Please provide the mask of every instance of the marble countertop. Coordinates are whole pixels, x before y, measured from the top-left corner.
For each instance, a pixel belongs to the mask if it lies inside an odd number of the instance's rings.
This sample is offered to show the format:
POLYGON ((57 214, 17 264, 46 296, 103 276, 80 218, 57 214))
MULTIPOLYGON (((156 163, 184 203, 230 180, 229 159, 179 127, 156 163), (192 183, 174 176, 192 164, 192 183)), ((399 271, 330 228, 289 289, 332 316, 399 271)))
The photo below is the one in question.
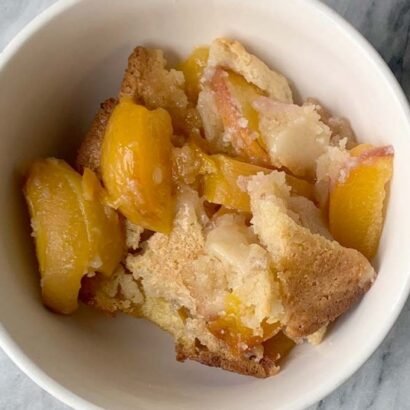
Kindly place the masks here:
MULTIPOLYGON (((395 325, 384 342, 361 369, 339 388, 326 398, 310 408, 309 410, 330 410, 334 409, 353 410, 372 409, 370 410, 403 409, 410 409, 410 299, 395 325)), ((351 22, 375 47, 389 65, 410 99, 410 0, 325 0, 325 2, 351 22)), ((21 409, 40 410, 44 409, 61 410, 68 408, 36 385, 16 367, 0 348, 0 409, 14 410, 21 409)), ((0 0, 0 52, 15 34, 35 16, 57 0, 0 0)))

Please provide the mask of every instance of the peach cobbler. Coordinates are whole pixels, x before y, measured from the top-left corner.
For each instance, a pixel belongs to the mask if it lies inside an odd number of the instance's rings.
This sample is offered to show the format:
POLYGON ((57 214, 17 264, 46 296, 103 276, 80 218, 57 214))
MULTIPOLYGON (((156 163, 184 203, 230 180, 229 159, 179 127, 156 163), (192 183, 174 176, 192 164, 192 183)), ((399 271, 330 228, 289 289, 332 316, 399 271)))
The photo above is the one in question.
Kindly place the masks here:
POLYGON ((80 301, 104 312, 121 312, 152 321, 174 337, 178 361, 189 359, 235 372, 260 377, 267 377, 278 372, 281 360, 299 343, 321 343, 329 324, 350 308, 370 287, 376 276, 370 261, 376 254, 383 226, 387 188, 393 172, 393 147, 359 144, 348 121, 333 115, 316 99, 295 102, 287 79, 244 48, 239 42, 221 38, 213 41, 209 47, 200 47, 175 68, 169 68, 161 50, 137 47, 130 56, 118 96, 104 101, 80 147, 74 165, 54 158, 36 160, 28 170, 24 191, 30 213, 41 277, 43 303, 54 312, 69 314, 76 310, 80 301))

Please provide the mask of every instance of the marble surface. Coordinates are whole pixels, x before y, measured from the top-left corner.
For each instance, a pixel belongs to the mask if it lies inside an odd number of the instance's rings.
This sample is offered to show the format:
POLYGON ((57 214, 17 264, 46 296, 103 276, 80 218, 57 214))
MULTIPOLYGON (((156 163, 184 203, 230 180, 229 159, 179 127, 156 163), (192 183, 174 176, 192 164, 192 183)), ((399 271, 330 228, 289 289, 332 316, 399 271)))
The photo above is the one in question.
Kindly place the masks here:
MULTIPOLYGON (((329 396, 308 410, 358 410, 367 409, 371 410, 410 409, 410 329, 410 302, 409 300, 398 320, 385 341, 361 369, 345 383, 329 396)), ((410 0, 326 0, 324 1, 354 25, 376 48, 388 64, 400 82, 410 99, 410 0)), ((32 410, 62 410, 68 408, 37 386, 14 365, 0 348, 0 409, 13 410, 27 409, 32 410)), ((0 0, 0 52, 15 34, 35 16, 57 0, 0 0)))

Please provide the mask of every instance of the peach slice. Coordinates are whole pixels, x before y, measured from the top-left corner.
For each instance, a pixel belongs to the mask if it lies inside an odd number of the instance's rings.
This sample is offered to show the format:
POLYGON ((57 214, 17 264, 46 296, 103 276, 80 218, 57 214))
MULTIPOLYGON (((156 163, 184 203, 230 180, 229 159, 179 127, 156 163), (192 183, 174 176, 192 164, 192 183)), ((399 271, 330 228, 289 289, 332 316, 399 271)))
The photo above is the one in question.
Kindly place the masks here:
MULTIPOLYGON (((249 131, 259 136, 259 115, 251 103, 264 94, 259 88, 252 84, 247 82, 244 77, 233 72, 228 72, 228 82, 230 90, 235 101, 237 101, 243 116, 248 122, 249 131)), ((263 146, 263 141, 260 137, 257 142, 263 146)))
MULTIPOLYGON (((125 250, 123 230, 116 212, 101 203, 99 196, 91 196, 84 189, 84 181, 78 173, 62 160, 47 159, 37 161, 31 166, 24 190, 30 213, 41 276, 42 297, 45 305, 54 311, 65 314, 72 313, 78 306, 77 300, 82 278, 85 274, 97 271, 109 277, 118 265, 125 250)), ((95 178, 94 185, 98 181, 90 170, 85 179, 95 178)), ((102 186, 95 186, 96 192, 102 192, 102 186)))
POLYGON ((190 56, 186 60, 182 62, 178 68, 184 73, 185 81, 185 86, 186 92, 190 101, 195 104, 197 100, 200 89, 200 80, 203 74, 203 72, 207 64, 209 53, 209 47, 199 47, 194 49, 190 56))
POLYGON ((383 226, 386 194, 386 187, 391 179, 393 171, 393 158, 394 154, 392 146, 374 147, 367 145, 360 145, 351 150, 352 160, 340 171, 339 179, 335 181, 330 193, 329 204, 329 222, 330 230, 334 238, 343 245, 358 250, 369 259, 373 258, 376 254, 383 226))
POLYGON ((87 168, 85 168, 82 178, 82 195, 84 199, 82 205, 86 215, 85 222, 88 235, 90 252, 91 257, 90 262, 90 267, 101 273, 105 276, 110 276, 117 267, 124 254, 125 244, 125 236, 117 214, 114 210, 107 205, 107 194, 94 172, 87 168), (92 189, 92 195, 88 194, 90 189, 92 189))
MULTIPOLYGON (((222 154, 209 155, 205 153, 203 149, 198 146, 196 141, 191 140, 184 147, 174 149, 173 156, 173 178, 176 184, 188 184, 199 190, 204 196, 206 200, 212 203, 222 205, 228 209, 236 210, 246 212, 250 212, 249 196, 238 184, 239 177, 255 175, 260 172, 267 174, 273 170, 241 161, 222 154)), ((287 174, 286 179, 287 184, 291 187, 291 193, 294 195, 303 196, 314 201, 314 186, 310 183, 297 177, 287 174)))
POLYGON ((171 156, 172 146, 171 142, 172 130, 171 119, 167 111, 160 108, 152 111, 127 99, 122 99, 115 108, 111 117, 105 134, 102 148, 101 165, 103 181, 109 195, 110 203, 132 222, 147 229, 164 233, 169 233, 172 227, 175 203, 172 191, 172 171, 171 156))
POLYGON ((229 73, 220 68, 216 68, 211 80, 210 81, 210 86, 215 95, 215 100, 217 109, 221 116, 225 131, 224 138, 228 138, 237 155, 245 160, 259 165, 266 166, 270 165, 270 157, 261 145, 258 129, 258 118, 256 112, 251 105, 253 100, 260 95, 263 95, 256 87, 251 85, 238 75, 233 73, 229 73))
POLYGON ((242 190, 238 184, 238 178, 241 176, 248 176, 257 174, 259 172, 269 172, 270 170, 250 164, 232 159, 226 156, 220 154, 216 155, 208 156, 206 160, 207 162, 206 172, 203 176, 203 196, 210 202, 223 205, 227 208, 246 212, 250 212, 250 207, 249 196, 246 192, 242 190))
MULTIPOLYGON (((223 205, 227 208, 246 212, 250 212, 250 206, 249 195, 238 184, 239 177, 244 176, 251 176, 261 172, 265 174, 272 172, 273 170, 236 160, 224 155, 211 155, 206 157, 206 163, 205 172, 203 178, 203 193, 205 198, 210 202, 223 205)), ((314 186, 306 181, 290 175, 286 175, 286 182, 291 188, 291 192, 295 195, 305 196, 313 201, 314 196, 314 186)))

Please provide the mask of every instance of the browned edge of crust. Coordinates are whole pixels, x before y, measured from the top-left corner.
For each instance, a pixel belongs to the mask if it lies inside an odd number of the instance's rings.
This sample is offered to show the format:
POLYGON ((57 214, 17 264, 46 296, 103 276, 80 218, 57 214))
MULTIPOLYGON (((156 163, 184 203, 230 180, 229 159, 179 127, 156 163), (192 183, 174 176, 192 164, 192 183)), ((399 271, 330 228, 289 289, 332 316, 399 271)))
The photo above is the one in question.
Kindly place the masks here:
POLYGON ((119 98, 128 97, 135 99, 137 101, 139 101, 139 88, 141 84, 145 69, 150 66, 152 57, 150 55, 149 50, 141 46, 135 48, 128 58, 128 63, 120 87, 119 98))
POLYGON ((272 359, 264 357, 258 362, 244 358, 235 360, 225 357, 220 353, 214 353, 209 351, 205 348, 195 348, 197 347, 188 348, 178 342, 175 347, 177 360, 183 362, 188 359, 196 361, 207 366, 221 368, 228 371, 244 375, 260 378, 266 378, 276 374, 280 369, 272 359))
POLYGON ((119 101, 115 98, 110 98, 101 103, 100 108, 96 114, 90 128, 81 144, 77 155, 76 164, 77 170, 82 173, 85 167, 89 168, 98 174, 100 174, 100 164, 102 143, 108 122, 112 113, 119 101))
MULTIPOLYGON (((326 303, 327 308, 322 311, 320 316, 317 312, 311 311, 304 306, 293 305, 292 307, 288 306, 287 309, 291 312, 289 320, 284 330, 287 336, 295 340, 303 339, 319 330, 321 328, 332 322, 352 308, 365 294, 370 288, 373 282, 371 279, 361 285, 357 284, 358 277, 352 277, 343 290, 343 297, 332 297, 332 304, 326 303)), ((358 255, 359 252, 351 250, 358 255)), ((360 255, 363 259, 365 258, 360 255)))

